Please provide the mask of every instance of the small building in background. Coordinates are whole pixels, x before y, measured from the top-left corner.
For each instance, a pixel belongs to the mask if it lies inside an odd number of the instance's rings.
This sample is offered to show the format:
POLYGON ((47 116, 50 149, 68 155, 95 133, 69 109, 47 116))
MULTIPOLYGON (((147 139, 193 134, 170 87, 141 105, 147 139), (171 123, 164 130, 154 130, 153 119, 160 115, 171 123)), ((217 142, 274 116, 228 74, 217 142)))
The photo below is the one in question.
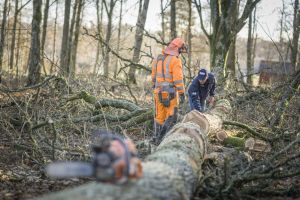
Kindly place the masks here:
POLYGON ((288 79, 289 77, 290 76, 295 73, 295 69, 292 67, 291 63, 287 62, 283 63, 284 62, 273 61, 261 60, 259 66, 259 84, 271 85, 271 84, 279 82, 282 82, 288 79))

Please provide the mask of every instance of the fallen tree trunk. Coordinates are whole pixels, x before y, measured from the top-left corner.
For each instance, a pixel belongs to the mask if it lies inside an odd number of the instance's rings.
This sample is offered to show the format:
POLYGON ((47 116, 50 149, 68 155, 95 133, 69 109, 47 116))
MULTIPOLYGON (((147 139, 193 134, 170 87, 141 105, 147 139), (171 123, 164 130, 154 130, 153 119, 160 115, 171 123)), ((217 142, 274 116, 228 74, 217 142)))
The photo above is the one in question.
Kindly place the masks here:
POLYGON ((270 144, 262 140, 253 138, 251 137, 246 139, 241 137, 231 136, 227 134, 224 130, 222 130, 216 133, 216 137, 218 140, 219 141, 226 145, 227 145, 240 148, 247 151, 264 152, 268 152, 272 149, 271 148, 270 144))
POLYGON ((91 183, 69 190, 46 196, 40 199, 50 200, 53 199, 57 200, 61 199, 68 200, 73 200, 118 199, 191 199, 196 189, 200 182, 202 175, 202 165, 208 144, 207 139, 207 135, 210 131, 213 133, 221 128, 222 124, 222 119, 225 119, 231 108, 228 101, 224 100, 217 102, 215 109, 209 113, 203 114, 196 111, 192 111, 185 116, 182 123, 177 124, 174 128, 169 131, 166 136, 153 154, 149 155, 143 163, 143 178, 120 185, 100 183, 91 183))
POLYGON ((81 92, 68 99, 68 101, 72 101, 74 100, 81 99, 88 103, 93 104, 95 107, 95 109, 100 109, 111 106, 111 107, 123 109, 127 110, 131 112, 139 110, 141 110, 141 108, 133 103, 129 102, 131 101, 116 99, 104 99, 96 100, 98 99, 94 96, 84 91, 81 92))
MULTIPOLYGON (((100 111, 101 113, 96 115, 90 116, 81 117, 68 119, 74 123, 85 122, 97 122, 102 120, 106 120, 109 122, 121 122, 121 126, 128 128, 133 126, 144 122, 153 119, 153 111, 150 109, 144 109, 131 102, 126 100, 114 99, 101 99, 99 100, 94 96, 84 91, 83 91, 67 99, 67 101, 72 101, 76 100, 81 99, 90 104, 94 105, 95 109, 100 111), (121 115, 116 115, 106 113, 100 110, 107 107, 111 107, 119 109, 123 109, 129 111, 129 113, 121 115)), ((31 129, 34 130, 42 127, 48 125, 48 120, 32 126, 31 129)), ((58 120, 55 120, 55 123, 62 123, 66 122, 66 119, 62 119, 58 120)), ((23 124, 22 120, 20 123, 18 124, 23 124)))

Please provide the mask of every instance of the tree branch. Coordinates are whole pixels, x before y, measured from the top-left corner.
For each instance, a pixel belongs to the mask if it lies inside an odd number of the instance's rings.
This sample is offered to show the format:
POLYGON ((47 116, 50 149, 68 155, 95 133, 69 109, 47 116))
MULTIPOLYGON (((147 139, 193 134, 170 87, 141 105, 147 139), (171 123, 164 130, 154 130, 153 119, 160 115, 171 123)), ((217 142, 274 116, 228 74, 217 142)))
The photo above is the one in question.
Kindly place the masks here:
POLYGON ((133 61, 129 59, 127 59, 121 56, 116 52, 105 42, 104 41, 101 35, 100 34, 94 35, 90 34, 87 29, 88 28, 83 27, 84 31, 85 29, 85 33, 83 33, 83 35, 87 35, 99 41, 106 46, 111 53, 121 60, 125 62, 127 62, 131 64, 129 65, 135 66, 137 68, 144 69, 146 71, 150 72, 152 71, 150 67, 147 67, 138 63, 131 62, 133 61))
POLYGON ((235 34, 239 32, 243 27, 246 23, 246 21, 254 8, 256 5, 256 4, 260 2, 262 0, 255 0, 253 3, 253 0, 247 0, 244 10, 241 17, 237 20, 236 32, 235 34))
POLYGON ((44 86, 52 79, 56 77, 57 76, 52 75, 54 76, 47 77, 44 81, 40 83, 35 85, 29 86, 23 88, 17 89, 10 89, 5 87, 4 85, 0 84, 0 91, 4 93, 8 93, 21 92, 31 89, 36 89, 44 86))
POLYGON ((248 131, 249 133, 255 137, 262 139, 262 140, 270 142, 271 140, 271 139, 264 136, 257 132, 252 128, 251 129, 248 125, 233 121, 228 121, 224 120, 223 123, 225 125, 231 125, 239 127, 244 129, 248 131))
POLYGON ((209 34, 208 33, 205 28, 203 22, 202 12, 202 8, 200 0, 198 0, 200 2, 197 2, 197 0, 195 0, 193 2, 196 6, 198 13, 198 14, 200 18, 200 20, 201 28, 204 33, 209 40, 211 39, 211 35, 209 34))

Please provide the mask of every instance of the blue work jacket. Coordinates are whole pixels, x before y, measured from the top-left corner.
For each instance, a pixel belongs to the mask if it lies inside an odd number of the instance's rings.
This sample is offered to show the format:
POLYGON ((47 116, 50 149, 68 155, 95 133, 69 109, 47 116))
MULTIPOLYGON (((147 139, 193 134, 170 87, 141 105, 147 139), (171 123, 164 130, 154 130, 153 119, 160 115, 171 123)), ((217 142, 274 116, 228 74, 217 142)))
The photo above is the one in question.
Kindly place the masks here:
POLYGON ((216 81, 214 75, 210 73, 208 73, 208 79, 202 86, 196 76, 193 80, 190 86, 189 87, 188 92, 191 110, 195 109, 202 112, 204 108, 205 101, 208 96, 208 95, 212 96, 216 95, 215 94, 216 81))

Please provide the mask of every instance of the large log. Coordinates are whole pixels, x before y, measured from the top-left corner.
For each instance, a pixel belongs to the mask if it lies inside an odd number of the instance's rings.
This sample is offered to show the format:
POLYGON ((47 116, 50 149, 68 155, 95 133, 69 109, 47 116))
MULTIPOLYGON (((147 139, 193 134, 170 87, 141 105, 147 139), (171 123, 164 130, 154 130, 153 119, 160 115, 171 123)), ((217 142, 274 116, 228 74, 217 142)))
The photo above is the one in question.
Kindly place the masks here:
POLYGON ((223 119, 227 116, 231 108, 229 102, 224 99, 216 103, 216 108, 209 113, 203 114, 196 111, 192 111, 185 116, 182 123, 178 123, 174 128, 169 131, 154 153, 150 154, 143 163, 143 169, 144 173, 142 178, 138 180, 132 180, 125 184, 121 185, 100 183, 96 182, 91 183, 72 189, 41 197, 40 199, 49 200, 55 199, 56 200, 86 200, 105 199, 109 200, 116 199, 176 199, 180 200, 185 199, 191 199, 196 189, 200 182, 202 175, 202 165, 208 144, 206 135, 210 132, 215 132, 221 128, 223 119))

